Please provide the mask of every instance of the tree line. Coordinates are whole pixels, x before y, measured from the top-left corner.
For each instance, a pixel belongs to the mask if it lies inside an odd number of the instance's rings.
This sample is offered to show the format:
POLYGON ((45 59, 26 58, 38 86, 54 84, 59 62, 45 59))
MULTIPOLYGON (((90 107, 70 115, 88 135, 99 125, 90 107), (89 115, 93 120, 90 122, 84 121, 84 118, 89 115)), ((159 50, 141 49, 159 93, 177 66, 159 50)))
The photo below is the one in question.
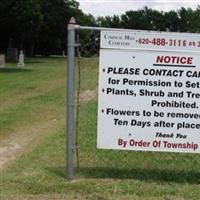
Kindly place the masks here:
MULTIPOLYGON (((79 7, 79 3, 74 0, 50 0, 46 1, 42 0, 1 0, 0 5, 0 51, 5 52, 8 47, 16 47, 25 50, 27 55, 31 55, 32 56, 36 54, 44 55, 48 55, 62 52, 62 50, 66 50, 67 44, 67 24, 72 16, 76 19, 77 24, 88 26, 99 26, 117 28, 151 30, 164 31, 200 33, 200 5, 194 11, 190 8, 181 8, 178 10, 174 10, 166 12, 159 11, 146 7, 136 11, 130 10, 121 15, 116 15, 96 18, 89 14, 85 14, 79 7)), ((88 37, 88 34, 82 34, 81 37, 88 37)))

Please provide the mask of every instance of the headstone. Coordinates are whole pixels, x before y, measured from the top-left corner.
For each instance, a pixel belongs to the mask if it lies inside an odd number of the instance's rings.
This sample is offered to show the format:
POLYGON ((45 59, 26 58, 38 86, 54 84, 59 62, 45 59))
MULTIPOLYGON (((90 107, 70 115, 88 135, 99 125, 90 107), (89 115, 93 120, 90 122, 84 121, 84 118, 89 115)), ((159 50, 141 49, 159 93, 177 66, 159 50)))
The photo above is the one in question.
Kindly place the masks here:
POLYGON ((19 60, 17 66, 20 67, 24 67, 24 55, 22 50, 21 49, 19 56, 19 60))
POLYGON ((7 51, 7 56, 8 60, 14 61, 17 62, 18 60, 18 49, 16 48, 8 48, 7 51))
POLYGON ((65 57, 66 57, 64 49, 62 52, 62 56, 65 57))
POLYGON ((5 55, 4 54, 0 54, 0 68, 5 67, 5 55))

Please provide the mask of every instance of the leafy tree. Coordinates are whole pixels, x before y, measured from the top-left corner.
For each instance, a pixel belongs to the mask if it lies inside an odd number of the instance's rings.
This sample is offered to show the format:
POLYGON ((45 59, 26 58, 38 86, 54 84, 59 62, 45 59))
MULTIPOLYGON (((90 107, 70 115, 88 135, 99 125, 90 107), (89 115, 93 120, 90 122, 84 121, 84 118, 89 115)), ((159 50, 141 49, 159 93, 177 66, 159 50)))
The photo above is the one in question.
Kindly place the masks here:
POLYGON ((170 11, 165 13, 164 14, 164 18, 165 28, 167 31, 171 31, 174 32, 179 31, 180 27, 179 29, 179 20, 178 13, 174 11, 170 11))
POLYGON ((190 24, 189 17, 189 10, 186 10, 186 9, 182 7, 178 12, 179 18, 179 22, 180 32, 187 32, 188 30, 189 22, 190 24))
POLYGON ((119 16, 115 15, 111 17, 109 16, 103 17, 99 17, 98 16, 97 21, 96 23, 100 26, 106 27, 119 28, 121 27, 121 20, 119 16))
POLYGON ((124 26, 124 28, 133 29, 144 29, 148 30, 151 29, 151 25, 150 21, 148 21, 146 14, 145 16, 145 11, 143 10, 139 10, 137 11, 128 11, 123 15, 121 16, 122 22, 122 23, 124 26))
POLYGON ((97 19, 97 22, 99 26, 111 27, 118 27, 132 29, 158 30, 161 31, 170 31, 177 32, 175 31, 184 32, 199 32, 200 28, 200 6, 198 6, 196 10, 182 8, 176 11, 172 10, 168 12, 162 12, 145 7, 142 9, 135 11, 131 10, 126 12, 119 17, 120 16, 113 16, 101 17, 97 19), (114 19, 118 19, 119 20, 114 20, 114 19))
POLYGON ((26 50, 26 54, 30 55, 34 55, 34 53, 40 53, 44 55, 48 55, 51 53, 61 52, 61 50, 66 48, 67 39, 67 24, 70 18, 73 16, 77 19, 78 23, 85 23, 90 24, 94 22, 94 20, 91 15, 86 15, 78 8, 79 4, 74 0, 50 0, 46 1, 42 0, 1 0, 0 5, 0 24, 1 30, 0 35, 1 49, 4 50, 10 45, 11 46, 26 50))
POLYGON ((2 0, 1 2, 0 9, 1 13, 0 18, 0 24, 2 28, 2 33, 1 40, 4 40, 4 45, 8 44, 14 46, 16 46, 22 49, 25 43, 28 45, 32 46, 32 42, 34 41, 37 36, 37 31, 35 30, 38 30, 41 24, 42 16, 40 12, 40 5, 38 4, 39 0, 25 0, 27 1, 21 0, 2 0))
POLYGON ((190 18, 189 25, 189 31, 191 32, 195 32, 200 33, 200 7, 199 5, 195 11, 189 10, 189 20, 190 18))

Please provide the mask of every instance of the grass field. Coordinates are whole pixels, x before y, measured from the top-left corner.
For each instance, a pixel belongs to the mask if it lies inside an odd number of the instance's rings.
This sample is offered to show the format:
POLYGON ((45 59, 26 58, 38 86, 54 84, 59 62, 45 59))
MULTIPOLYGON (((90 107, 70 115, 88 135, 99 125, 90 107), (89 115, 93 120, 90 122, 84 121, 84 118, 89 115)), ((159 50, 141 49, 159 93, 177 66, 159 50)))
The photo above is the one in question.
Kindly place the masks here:
MULTIPOLYGON (((111 199, 115 200, 200 200, 200 156, 191 154, 139 152, 134 152, 99 150, 96 149, 96 129, 97 107, 97 97, 88 98, 84 98, 85 91, 96 91, 98 74, 97 59, 81 59, 81 93, 83 97, 80 108, 78 140, 80 146, 79 155, 79 159, 80 167, 75 169, 75 180, 70 183, 66 181, 66 175, 65 171, 66 161, 66 153, 65 118, 66 72, 65 68, 66 64, 63 58, 35 58, 26 60, 26 68, 18 69, 11 63, 8 64, 8 69, 0 71, 0 123, 1 145, 5 141, 14 138, 19 144, 28 143, 16 156, 16 160, 9 163, 9 167, 5 167, 1 174, 1 180, 0 187, 2 200, 12 199, 15 200, 34 199, 39 200, 54 199, 103 200, 111 199), (32 140, 25 140, 22 138, 32 138, 32 140)), ((75 159, 74 165, 77 166, 75 159)))

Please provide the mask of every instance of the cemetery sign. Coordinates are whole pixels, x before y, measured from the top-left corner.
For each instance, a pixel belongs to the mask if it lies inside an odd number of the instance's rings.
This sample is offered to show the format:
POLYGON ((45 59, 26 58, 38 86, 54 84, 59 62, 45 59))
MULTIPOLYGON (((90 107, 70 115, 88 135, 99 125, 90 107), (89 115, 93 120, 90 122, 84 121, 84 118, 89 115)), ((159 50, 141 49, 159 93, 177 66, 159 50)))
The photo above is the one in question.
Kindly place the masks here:
POLYGON ((200 153, 200 53, 200 36, 196 34, 185 34, 152 32, 140 31, 142 32, 128 31, 101 31, 101 38, 100 62, 99 75, 99 86, 98 127, 97 144, 98 148, 109 149, 131 150, 154 151, 179 152, 200 153))

